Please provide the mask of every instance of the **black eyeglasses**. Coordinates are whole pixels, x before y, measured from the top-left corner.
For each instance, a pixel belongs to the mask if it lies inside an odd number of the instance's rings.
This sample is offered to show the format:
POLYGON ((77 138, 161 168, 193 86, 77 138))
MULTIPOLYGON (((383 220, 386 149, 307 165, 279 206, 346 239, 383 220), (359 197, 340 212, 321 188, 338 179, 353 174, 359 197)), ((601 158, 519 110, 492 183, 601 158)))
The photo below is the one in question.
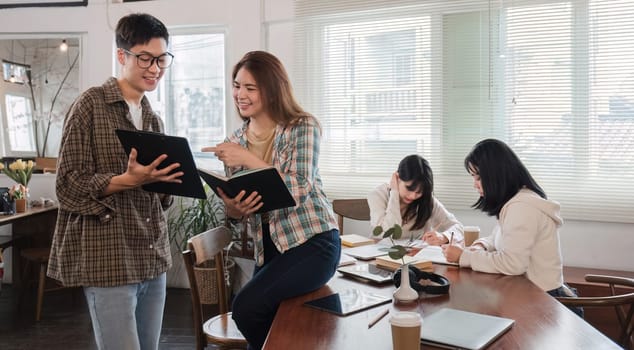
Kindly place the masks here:
POLYGON ((137 54, 130 51, 126 49, 121 48, 124 52, 132 56, 136 57, 137 65, 141 68, 146 69, 152 66, 156 62, 159 68, 164 69, 170 67, 174 59, 174 55, 168 52, 162 54, 158 56, 153 56, 149 54, 145 53, 137 54))

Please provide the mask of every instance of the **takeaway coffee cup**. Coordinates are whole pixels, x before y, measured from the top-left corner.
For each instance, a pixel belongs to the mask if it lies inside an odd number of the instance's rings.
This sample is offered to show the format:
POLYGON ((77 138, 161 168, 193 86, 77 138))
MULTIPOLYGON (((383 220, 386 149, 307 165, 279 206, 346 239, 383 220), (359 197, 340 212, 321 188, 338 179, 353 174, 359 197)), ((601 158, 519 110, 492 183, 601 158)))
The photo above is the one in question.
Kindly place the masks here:
POLYGON ((416 350, 420 349, 420 340, 422 320, 421 316, 415 312, 398 312, 389 319, 391 326, 393 350, 416 350))
POLYGON ((478 239, 479 237, 480 232, 480 228, 477 226, 464 226, 464 234, 465 246, 467 247, 472 245, 474 241, 478 239))

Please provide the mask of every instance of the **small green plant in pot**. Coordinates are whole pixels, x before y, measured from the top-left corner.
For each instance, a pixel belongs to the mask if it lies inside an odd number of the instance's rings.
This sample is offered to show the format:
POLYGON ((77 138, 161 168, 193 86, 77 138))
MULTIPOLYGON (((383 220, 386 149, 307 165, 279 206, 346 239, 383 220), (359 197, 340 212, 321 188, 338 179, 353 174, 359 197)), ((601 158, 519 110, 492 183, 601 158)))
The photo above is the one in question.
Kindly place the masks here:
POLYGON ((379 236, 383 238, 388 238, 392 243, 392 247, 387 249, 389 257, 393 259, 400 259, 404 263, 403 257, 407 254, 407 250, 403 245, 396 244, 395 240, 401 239, 402 233, 402 227, 396 223, 394 226, 384 231, 382 226, 376 226, 373 230, 373 236, 379 236))
POLYGON ((208 186, 204 186, 208 197, 205 199, 193 199, 182 197, 176 197, 175 203, 170 209, 168 216, 168 229, 170 241, 181 251, 187 249, 187 240, 191 237, 212 228, 225 225, 225 213, 224 204, 220 198, 216 196, 214 192, 210 190, 208 186))
POLYGON ((393 259, 401 259, 402 263, 400 270, 401 274, 400 284, 393 294, 394 301, 398 303, 408 303, 416 301, 419 297, 418 292, 411 287, 409 279, 409 265, 405 263, 404 257, 407 253, 407 249, 403 245, 396 244, 395 240, 398 240, 402 235, 402 227, 396 223, 394 226, 384 231, 382 227, 378 226, 373 229, 373 236, 380 236, 383 238, 389 238, 393 245, 387 249, 389 257, 393 259))

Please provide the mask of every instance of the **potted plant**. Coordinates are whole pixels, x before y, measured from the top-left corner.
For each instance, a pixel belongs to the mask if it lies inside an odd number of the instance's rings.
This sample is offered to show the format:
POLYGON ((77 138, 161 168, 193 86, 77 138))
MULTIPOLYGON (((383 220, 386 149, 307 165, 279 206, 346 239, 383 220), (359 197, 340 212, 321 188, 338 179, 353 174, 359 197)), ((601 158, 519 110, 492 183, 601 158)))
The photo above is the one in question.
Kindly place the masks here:
POLYGON ((174 205, 169 210, 167 214, 168 220, 168 234, 172 251, 173 264, 172 268, 168 274, 168 285, 175 287, 189 288, 189 286, 181 255, 182 251, 187 250, 187 240, 191 237, 212 228, 225 225, 225 211, 223 202, 209 187, 205 185, 205 190, 207 194, 207 199, 194 199, 183 197, 176 197, 174 205))
POLYGON ((26 210, 28 189, 28 184, 31 178, 35 165, 35 164, 32 160, 24 161, 21 159, 17 159, 6 168, 3 163, 0 163, 0 170, 10 178, 17 183, 11 188, 10 193, 11 197, 15 200, 16 206, 16 212, 23 212, 26 210))
POLYGON ((387 230, 384 230, 382 226, 376 226, 373 230, 373 236, 380 236, 383 238, 389 238, 393 245, 388 250, 388 255, 393 259, 400 259, 403 263, 400 268, 401 274, 401 280, 400 285, 393 294, 394 301, 403 303, 407 303, 415 301, 419 298, 418 292, 411 287, 409 280, 409 265, 405 264, 404 257, 408 251, 403 245, 396 244, 395 240, 399 240, 402 235, 402 227, 396 223, 395 225, 387 230))

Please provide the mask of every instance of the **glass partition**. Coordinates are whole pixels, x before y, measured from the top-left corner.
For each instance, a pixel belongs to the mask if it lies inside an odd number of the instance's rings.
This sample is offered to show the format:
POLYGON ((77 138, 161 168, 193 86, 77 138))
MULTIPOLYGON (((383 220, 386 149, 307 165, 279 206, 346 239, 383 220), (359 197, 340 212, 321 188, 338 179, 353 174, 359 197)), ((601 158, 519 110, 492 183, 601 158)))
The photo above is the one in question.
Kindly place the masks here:
POLYGON ((2 155, 12 157, 57 157, 64 116, 79 93, 80 79, 80 34, 39 34, 19 35, 9 34, 0 36, 0 58, 2 62, 2 78, 0 82, 0 123, 3 129, 1 147, 2 155))

